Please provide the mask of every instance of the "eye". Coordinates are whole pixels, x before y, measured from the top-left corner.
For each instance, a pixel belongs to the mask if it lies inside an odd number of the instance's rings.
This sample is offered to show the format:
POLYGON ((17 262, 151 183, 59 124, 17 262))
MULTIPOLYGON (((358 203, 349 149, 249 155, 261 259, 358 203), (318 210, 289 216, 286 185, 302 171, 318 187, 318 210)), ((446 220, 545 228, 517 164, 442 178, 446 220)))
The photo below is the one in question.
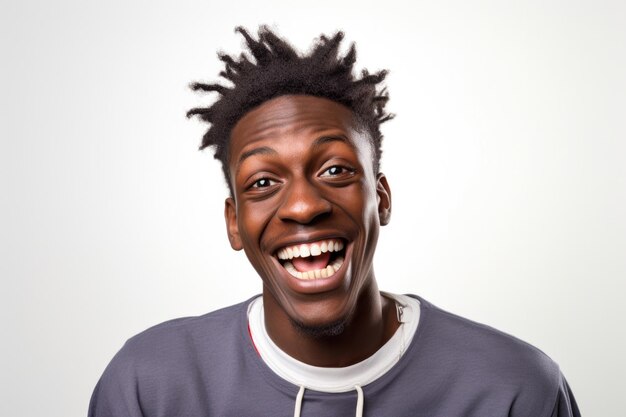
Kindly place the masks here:
POLYGON ((333 165, 324 171, 321 175, 321 177, 334 177, 341 176, 350 175, 354 173, 354 170, 348 168, 343 166, 337 165, 333 165))
POLYGON ((261 178, 253 182, 252 185, 248 188, 255 189, 260 189, 269 187, 276 184, 277 182, 268 178, 261 178))

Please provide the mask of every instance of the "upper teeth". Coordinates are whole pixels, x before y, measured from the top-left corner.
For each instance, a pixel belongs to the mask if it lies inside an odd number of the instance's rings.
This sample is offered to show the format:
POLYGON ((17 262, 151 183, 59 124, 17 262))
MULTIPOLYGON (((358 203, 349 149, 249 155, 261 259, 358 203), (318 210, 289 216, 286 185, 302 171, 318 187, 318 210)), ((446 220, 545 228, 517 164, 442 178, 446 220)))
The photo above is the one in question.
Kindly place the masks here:
POLYGON ((343 241, 336 239, 330 239, 307 244, 301 244, 290 246, 280 249, 277 253, 277 257, 282 260, 292 259, 296 257, 303 257, 316 256, 326 252, 334 252, 341 251, 344 247, 343 241))

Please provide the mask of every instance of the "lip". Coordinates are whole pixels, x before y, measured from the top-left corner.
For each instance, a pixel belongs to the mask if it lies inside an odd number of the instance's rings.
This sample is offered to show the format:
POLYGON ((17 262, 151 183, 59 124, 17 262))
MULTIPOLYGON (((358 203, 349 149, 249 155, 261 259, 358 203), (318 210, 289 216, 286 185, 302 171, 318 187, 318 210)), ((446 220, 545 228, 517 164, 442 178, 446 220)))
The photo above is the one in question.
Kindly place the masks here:
MULTIPOLYGON (((345 238, 341 238, 346 244, 345 248, 344 261, 339 270, 334 273, 331 277, 311 279, 306 280, 297 278, 293 276, 281 265, 276 256, 271 256, 272 260, 282 279, 286 282, 289 289, 295 293, 310 295, 328 292, 335 290, 343 286, 353 246, 353 242, 348 242, 345 238)), ((319 240, 337 238, 339 237, 328 237, 316 238, 308 240, 297 240, 290 244, 306 243, 313 242, 319 240)), ((289 243, 279 247, 289 246, 289 243)))

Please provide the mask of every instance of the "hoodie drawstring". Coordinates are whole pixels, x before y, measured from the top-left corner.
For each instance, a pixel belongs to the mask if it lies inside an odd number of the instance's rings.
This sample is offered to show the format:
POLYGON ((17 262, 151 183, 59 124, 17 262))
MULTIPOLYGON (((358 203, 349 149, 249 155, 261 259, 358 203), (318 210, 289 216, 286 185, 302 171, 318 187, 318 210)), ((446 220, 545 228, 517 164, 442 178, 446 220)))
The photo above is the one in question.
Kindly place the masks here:
MULTIPOLYGON (((356 417, 363 417, 364 399, 363 391, 360 385, 355 385, 354 389, 357 391, 356 417)), ((301 417, 301 410, 305 387, 301 385, 296 398, 295 408, 294 413, 294 417, 301 417)))
POLYGON ((355 385, 355 388, 357 392, 357 402, 356 413, 356 417, 362 417, 363 413, 364 403, 364 397, 362 389, 359 385, 355 385))
POLYGON ((302 385, 300 388, 296 398, 295 408, 294 413, 294 417, 300 417, 301 415, 301 408, 305 387, 302 385))

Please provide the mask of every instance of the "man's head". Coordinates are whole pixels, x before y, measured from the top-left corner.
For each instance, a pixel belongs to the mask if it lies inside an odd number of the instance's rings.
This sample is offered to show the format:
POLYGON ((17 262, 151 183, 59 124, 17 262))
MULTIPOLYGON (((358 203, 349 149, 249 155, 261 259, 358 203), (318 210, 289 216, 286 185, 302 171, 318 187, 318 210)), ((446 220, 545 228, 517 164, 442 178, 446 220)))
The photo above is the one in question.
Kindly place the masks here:
POLYGON ((388 223, 391 206, 390 191, 385 176, 378 172, 381 136, 378 125, 391 117, 383 112, 387 95, 376 91, 376 85, 385 77, 383 72, 356 80, 351 73, 355 55, 354 46, 343 59, 336 56, 342 34, 329 39, 322 37, 309 56, 299 57, 288 45, 266 29, 259 31, 260 42, 254 41, 240 28, 257 62, 253 65, 243 56, 238 63, 222 54, 228 68, 221 74, 234 81, 235 87, 228 89, 214 85, 195 85, 198 89, 219 91, 223 97, 210 108, 190 110, 190 114, 197 114, 213 124, 204 137, 203 146, 215 146, 217 159, 222 162, 231 193, 225 204, 225 216, 229 240, 234 250, 242 249, 263 280, 266 319, 271 318, 268 328, 295 325, 313 335, 332 335, 340 331, 358 311, 379 297, 372 264, 380 226, 388 223))
POLYGON ((354 43, 344 57, 339 55, 339 48, 344 35, 341 31, 331 37, 321 36, 307 55, 301 55, 287 42, 265 27, 260 27, 257 41, 243 28, 235 29, 244 36, 252 61, 243 52, 237 59, 225 54, 217 55, 225 64, 225 70, 219 74, 232 83, 230 87, 218 84, 192 83, 191 89, 210 92, 217 92, 220 96, 214 104, 205 108, 194 108, 187 112, 188 117, 196 115, 211 126, 204 135, 200 148, 213 147, 216 159, 220 160, 226 181, 232 193, 232 187, 228 164, 231 132, 236 123, 249 111, 269 100, 284 95, 308 95, 327 98, 342 104, 350 109, 360 129, 368 131, 374 151, 372 164, 374 173, 378 173, 381 154, 382 135, 379 128, 380 124, 391 119, 393 115, 385 112, 384 108, 388 98, 386 91, 376 87, 385 79, 386 71, 370 74, 364 69, 361 77, 355 77, 353 73, 356 54, 354 43))

